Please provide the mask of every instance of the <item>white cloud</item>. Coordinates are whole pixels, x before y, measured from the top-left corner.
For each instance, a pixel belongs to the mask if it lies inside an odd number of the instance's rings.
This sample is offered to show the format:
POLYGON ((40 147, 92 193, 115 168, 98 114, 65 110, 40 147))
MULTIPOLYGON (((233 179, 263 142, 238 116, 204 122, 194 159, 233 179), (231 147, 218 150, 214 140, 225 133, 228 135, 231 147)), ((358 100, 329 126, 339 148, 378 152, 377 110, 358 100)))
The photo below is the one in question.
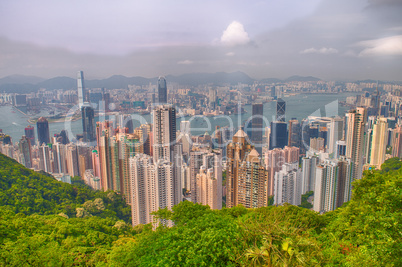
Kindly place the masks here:
POLYGON ((242 45, 247 44, 250 40, 250 39, 247 32, 245 31, 244 26, 240 23, 236 21, 233 21, 227 28, 223 33, 221 37, 221 43, 225 45, 230 46, 242 45))
POLYGON ((309 48, 299 52, 302 54, 308 54, 312 53, 323 54, 333 54, 338 53, 338 50, 334 49, 335 48, 330 48, 322 47, 321 49, 317 49, 312 47, 313 48, 309 48))
POLYGON ((233 56, 236 54, 233 52, 229 52, 224 55, 228 56, 233 56))
POLYGON ((383 38, 372 40, 363 41, 358 43, 357 46, 360 46, 365 47, 359 54, 359 56, 395 56, 402 55, 402 35, 396 35, 398 36, 394 36, 383 38))
POLYGON ((189 65, 195 63, 193 61, 189 60, 184 60, 182 61, 178 61, 177 64, 184 65, 189 65))

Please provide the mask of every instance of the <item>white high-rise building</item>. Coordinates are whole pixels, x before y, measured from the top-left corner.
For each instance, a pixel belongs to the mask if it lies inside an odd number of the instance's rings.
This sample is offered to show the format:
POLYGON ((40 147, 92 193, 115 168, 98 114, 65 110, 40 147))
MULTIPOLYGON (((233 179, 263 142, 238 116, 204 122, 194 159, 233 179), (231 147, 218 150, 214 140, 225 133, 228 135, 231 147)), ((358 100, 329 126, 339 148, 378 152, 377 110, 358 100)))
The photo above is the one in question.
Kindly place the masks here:
POLYGON ((66 160, 66 150, 65 145, 64 145, 60 143, 56 143, 51 147, 53 148, 54 160, 55 169, 57 169, 58 173, 67 173, 66 160))
MULTIPOLYGON (((171 209, 182 200, 182 183, 181 181, 183 160, 182 159, 182 144, 176 144, 176 112, 174 107, 170 105, 161 105, 154 108, 153 113, 153 158, 144 154, 138 154, 134 157, 129 159, 130 171, 130 179, 132 211, 132 217, 133 225, 142 224, 153 222, 152 212, 165 208, 171 209)), ((173 226, 171 221, 165 222, 161 221, 164 225, 173 226)))
POLYGON ((328 153, 331 154, 335 152, 336 150, 336 142, 343 139, 343 128, 344 122, 343 118, 337 117, 335 118, 331 118, 331 120, 327 125, 328 130, 329 132, 329 136, 327 144, 328 148, 328 153))
MULTIPOLYGON (((177 199, 177 195, 174 191, 174 182, 172 165, 168 162, 162 160, 155 164, 153 162, 150 156, 143 154, 139 154, 134 157, 129 159, 130 169, 132 218, 132 222, 133 226, 140 224, 147 224, 153 222, 153 215, 150 213, 167 207, 170 211, 174 205, 178 204, 177 199)), ((172 222, 160 222, 169 226, 172 226, 172 222)))
POLYGON ((311 157, 306 157, 302 158, 302 191, 301 189, 302 194, 304 194, 310 191, 314 191, 315 177, 316 171, 316 167, 319 163, 319 158, 316 156, 309 156, 311 157))
POLYGON ((42 144, 43 145, 39 147, 40 169, 46 172, 52 172, 53 170, 51 166, 50 151, 49 146, 42 144))
POLYGON ((154 166, 152 162, 152 158, 150 156, 143 154, 138 154, 134 157, 129 159, 130 171, 131 206, 132 210, 132 225, 145 224, 152 222, 151 211, 152 209, 156 210, 157 205, 155 203, 157 194, 156 190, 156 186, 154 166))
POLYGON ((350 159, 343 157, 339 160, 327 160, 322 164, 316 167, 316 177, 314 193, 314 199, 313 210, 320 212, 326 212, 334 210, 339 207, 345 202, 350 201, 351 191, 352 173, 353 165, 350 159))
POLYGON ((302 185, 302 179, 301 170, 298 168, 297 163, 290 164, 288 163, 284 163, 280 171, 275 173, 274 186, 274 204, 281 205, 287 203, 294 205, 301 205, 302 185))
POLYGON ((78 98, 78 102, 80 111, 85 101, 85 93, 84 76, 83 71, 78 71, 77 76, 77 82, 78 98))

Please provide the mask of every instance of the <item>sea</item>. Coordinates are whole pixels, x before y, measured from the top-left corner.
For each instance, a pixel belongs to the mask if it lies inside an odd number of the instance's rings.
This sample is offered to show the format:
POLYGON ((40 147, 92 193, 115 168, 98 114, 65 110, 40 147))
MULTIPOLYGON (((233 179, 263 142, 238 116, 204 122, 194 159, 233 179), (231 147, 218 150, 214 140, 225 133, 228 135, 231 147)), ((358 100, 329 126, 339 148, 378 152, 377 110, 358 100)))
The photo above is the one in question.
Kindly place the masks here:
MULTIPOLYGON (((283 98, 286 102, 286 121, 294 118, 299 120, 299 121, 310 116, 324 117, 325 116, 329 117, 338 115, 343 116, 350 108, 339 105, 339 101, 345 101, 346 97, 356 95, 356 93, 341 93, 339 94, 301 94, 288 96, 283 98)), ((228 126, 236 129, 249 120, 252 114, 252 105, 244 105, 243 107, 246 112, 242 114, 234 115, 226 115, 210 117, 200 116, 189 116, 177 118, 176 126, 179 131, 181 121, 190 121, 191 131, 192 135, 200 135, 206 132, 212 134, 217 126, 223 127, 228 126)), ((24 133, 24 128, 29 125, 28 121, 29 117, 21 113, 10 106, 0 106, 0 129, 5 133, 12 137, 13 142, 17 142, 24 133)), ((73 140, 75 135, 82 133, 82 121, 81 119, 74 121, 66 120, 63 122, 57 122, 49 123, 50 137, 64 129, 67 130, 70 140, 73 140)), ((264 118, 264 126, 268 126, 270 122, 275 120, 276 110, 276 101, 265 103, 263 112, 264 118)), ((131 114, 134 128, 139 126, 144 122, 152 123, 150 114, 145 115, 131 114)), ((99 117, 95 118, 96 121, 108 119, 114 121, 114 115, 103 117, 99 117)), ((41 115, 46 117, 46 111, 42 111, 41 115)))

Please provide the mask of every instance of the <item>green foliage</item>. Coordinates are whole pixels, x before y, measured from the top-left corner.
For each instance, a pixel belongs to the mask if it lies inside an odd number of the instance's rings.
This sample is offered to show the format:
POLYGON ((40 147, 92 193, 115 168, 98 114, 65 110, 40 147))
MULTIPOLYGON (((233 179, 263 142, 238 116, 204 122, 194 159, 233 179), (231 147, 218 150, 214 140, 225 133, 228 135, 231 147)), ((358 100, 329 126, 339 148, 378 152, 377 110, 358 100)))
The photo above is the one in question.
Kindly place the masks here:
POLYGON ((125 223, 120 221, 120 226, 116 227, 116 222, 111 219, 104 219, 96 217, 90 217, 83 219, 73 218, 67 219, 62 216, 54 215, 33 215, 27 216, 23 214, 16 214, 4 207, 0 207, 0 265, 13 266, 73 266, 71 265, 93 266, 100 263, 107 263, 107 257, 116 241, 120 238, 129 238, 135 235, 135 231, 130 227, 124 227, 125 223))
POLYGON ((77 213, 77 208, 83 208, 82 213, 87 215, 91 214, 104 218, 120 219, 130 223, 131 212, 130 208, 120 196, 113 192, 94 191, 82 182, 81 178, 77 177, 72 178, 72 184, 63 183, 56 180, 50 175, 46 173, 41 174, 28 169, 11 159, 0 153, 0 206, 7 206, 15 213, 22 213, 26 215, 37 214, 49 215, 63 213, 70 217, 75 217, 77 213), (94 200, 103 203, 103 209, 93 209, 87 202, 94 200), (90 208, 85 211, 85 207, 90 208))
MULTIPOLYGON (((74 178, 74 185, 63 184, 51 178, 30 171, 6 158, 7 166, 1 164, 0 179, 0 266, 70 266, 74 265, 89 266, 297 266, 402 266, 402 211, 402 171, 400 159, 387 160, 381 171, 367 171, 362 179, 353 183, 352 201, 334 211, 321 215, 311 210, 286 204, 282 206, 271 206, 255 209, 247 209, 240 205, 230 209, 212 210, 207 206, 185 201, 173 207, 172 211, 164 208, 154 213, 156 219, 170 220, 176 224, 172 227, 160 226, 153 231, 151 224, 132 227, 128 224, 129 216, 123 217, 123 200, 114 192, 99 192, 91 190, 74 178), (29 202, 29 194, 34 195, 39 201, 29 202), (71 196, 61 191, 68 191, 71 196), (121 217, 125 220, 116 220, 121 217)), ((309 192, 302 197, 306 200, 313 192, 309 192)), ((0 156, 0 164, 5 162, 0 156)))
MULTIPOLYGON (((171 228, 161 227, 154 231, 139 235, 135 242, 131 242, 122 247, 118 247, 111 255, 111 261, 112 265, 121 266, 236 266, 236 260, 242 248, 239 242, 240 236, 239 227, 229 214, 224 215, 216 211, 212 211, 208 207, 190 202, 183 202, 174 207, 173 212, 165 218, 171 218, 177 222, 177 226, 171 228)), ((159 213, 159 215, 165 216, 166 212, 159 213)))
POLYGON ((381 169, 383 173, 388 172, 392 170, 396 170, 401 168, 402 166, 402 162, 398 157, 394 157, 394 158, 389 159, 384 162, 381 166, 381 169))
POLYGON ((381 171, 370 171, 366 172, 364 178, 355 182, 351 201, 346 206, 324 216, 331 218, 323 236, 323 240, 328 248, 328 254, 332 257, 335 255, 342 255, 334 260, 344 264, 349 263, 353 265, 382 266, 402 266, 402 246, 400 240, 402 240, 402 226, 400 222, 402 221, 402 169, 394 170, 395 166, 400 166, 400 160, 391 159, 384 163, 386 167, 381 171), (389 172, 384 172, 384 170, 389 170, 389 172))
POLYGON ((302 195, 301 203, 302 204, 298 206, 304 208, 309 209, 313 208, 313 206, 309 201, 308 203, 308 198, 314 194, 314 192, 312 191, 311 191, 307 192, 308 193, 302 195))
POLYGON ((268 206, 272 206, 274 203, 274 196, 269 196, 268 199, 268 206))

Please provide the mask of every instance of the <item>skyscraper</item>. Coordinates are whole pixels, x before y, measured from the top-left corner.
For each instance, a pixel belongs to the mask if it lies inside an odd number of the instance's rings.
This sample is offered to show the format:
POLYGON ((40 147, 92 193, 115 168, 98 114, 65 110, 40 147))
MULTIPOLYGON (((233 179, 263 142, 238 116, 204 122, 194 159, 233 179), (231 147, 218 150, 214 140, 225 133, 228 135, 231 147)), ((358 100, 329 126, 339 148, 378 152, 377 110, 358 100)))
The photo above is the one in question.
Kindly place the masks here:
POLYGON ((78 71, 77 76, 77 83, 78 97, 78 101, 79 109, 81 109, 85 101, 85 90, 84 79, 84 75, 83 71, 78 71))
POLYGON ((247 142, 247 135, 241 128, 233 137, 232 141, 227 147, 227 180, 226 206, 229 208, 233 207, 239 204, 238 192, 239 188, 238 178, 239 176, 239 168, 241 164, 247 153, 248 153, 252 150, 252 146, 247 142))
POLYGON ((402 126, 400 125, 398 125, 394 131, 392 137, 392 156, 402 158, 402 126))
POLYGON ((240 162, 238 171, 237 184, 237 204, 241 204, 247 208, 257 208, 262 207, 267 205, 267 190, 266 186, 267 182, 268 174, 265 168, 262 164, 260 156, 257 151, 254 147, 250 152, 247 153, 244 159, 240 162))
POLYGON ((300 147, 301 145, 301 125, 297 119, 293 119, 289 121, 288 141, 288 146, 300 147))
POLYGON ((173 205, 178 204, 182 199, 181 177, 182 155, 182 145, 176 143, 176 109, 171 105, 161 105, 154 108, 153 113, 153 151, 154 165, 161 166, 166 162, 171 165, 171 181, 165 185, 172 187, 167 190, 172 193, 172 201, 173 205))
POLYGON ((159 104, 166 104, 168 103, 167 92, 167 87, 165 77, 159 77, 158 80, 158 94, 159 104))
POLYGON ((110 152, 111 148, 110 147, 109 139, 112 135, 114 131, 113 128, 113 123, 110 121, 104 121, 102 122, 97 122, 97 142, 99 159, 100 173, 100 178, 103 190, 107 191, 108 190, 113 190, 112 177, 111 173, 112 169, 111 165, 110 152))
POLYGON ((314 191, 315 180, 316 172, 316 167, 319 163, 319 158, 316 156, 312 156, 310 157, 306 157, 302 158, 302 188, 301 193, 304 194, 310 191, 314 191))
POLYGON ((40 170, 42 170, 46 172, 52 172, 51 162, 50 157, 50 150, 48 146, 44 144, 42 144, 39 148, 39 157, 40 161, 39 165, 40 170))
POLYGON ((271 126, 270 141, 269 149, 282 148, 283 148, 288 144, 287 131, 287 126, 286 122, 280 121, 273 121, 275 122, 271 122, 271 126))
POLYGON ((334 153, 336 148, 336 142, 343 139, 343 133, 344 129, 343 128, 344 122, 343 118, 338 117, 332 118, 331 118, 330 122, 326 124, 329 131, 329 137, 327 145, 329 154, 334 153))
POLYGON ((167 161, 172 162, 172 157, 173 147, 176 143, 176 112, 175 108, 171 105, 161 105, 154 108, 153 113, 153 129, 154 147, 153 151, 155 163, 162 159, 167 161))
POLYGON ((82 119, 83 135, 83 141, 86 142, 92 142, 96 140, 96 131, 94 115, 94 109, 86 102, 81 108, 82 119))
POLYGON ((263 126, 263 106, 262 102, 257 104, 253 104, 252 107, 252 123, 251 140, 256 149, 259 153, 260 155, 262 152, 262 148, 263 142, 262 144, 263 126))
POLYGON ((78 176, 80 175, 79 166, 79 158, 77 148, 77 146, 73 144, 69 144, 67 145, 66 146, 66 161, 67 165, 68 173, 71 177, 78 176))
POLYGON ((366 108, 359 107, 347 114, 347 118, 346 147, 346 157, 351 159, 353 163, 353 180, 359 179, 362 177, 363 163, 363 141, 365 128, 366 118, 366 108))
POLYGON ((196 150, 198 151, 191 151, 190 154, 190 180, 191 200, 193 203, 197 203, 198 195, 197 179, 197 175, 203 163, 202 156, 208 152, 204 151, 196 150))
POLYGON ((61 143, 54 143, 52 147, 53 151, 54 159, 55 170, 56 169, 58 173, 67 173, 66 150, 65 145, 61 143))
POLYGON ((285 122, 286 120, 285 114, 286 112, 286 102, 282 99, 280 97, 277 101, 276 119, 278 121, 285 122))
POLYGON ((196 202, 205 205, 209 205, 211 209, 222 209, 222 156, 220 150, 215 150, 212 152, 203 154, 202 161, 203 162, 198 174, 196 176, 197 198, 196 202))
POLYGON ((211 109, 215 109, 217 104, 216 102, 217 98, 217 90, 214 88, 210 88, 209 91, 209 105, 211 109))
POLYGON ((275 173, 274 184, 275 184, 274 189, 274 204, 281 205, 285 203, 288 203, 292 205, 300 205, 301 203, 302 177, 301 172, 299 168, 297 163, 290 164, 288 163, 284 163, 280 171, 275 173))
POLYGON ((26 139, 27 137, 30 141, 30 143, 32 146, 35 145, 35 138, 34 127, 29 125, 25 128, 25 133, 26 139))
POLYGON ((21 164, 22 164, 27 168, 32 168, 32 156, 30 139, 23 135, 19 142, 19 148, 21 155, 21 164))
POLYGON ((37 122, 37 130, 38 140, 39 144, 37 145, 42 145, 43 143, 47 144, 50 143, 49 132, 49 127, 47 119, 43 117, 40 117, 37 122))
POLYGON ((267 196, 271 196, 274 195, 274 183, 275 173, 281 170, 284 163, 293 163, 298 162, 299 156, 299 148, 293 147, 286 147, 283 149, 278 148, 271 150, 266 151, 264 156, 265 166, 268 172, 267 189, 267 196))
POLYGON ((131 204, 132 212, 132 225, 145 224, 152 222, 151 214, 150 214, 153 207, 156 208, 156 197, 157 193, 152 189, 157 187, 156 186, 154 166, 152 162, 152 158, 148 155, 143 154, 139 154, 134 157, 129 159, 130 171, 131 204))
POLYGON ((316 177, 314 193, 314 199, 313 210, 319 212, 326 212, 334 210, 339 207, 345 202, 350 201, 352 176, 352 161, 343 157, 339 160, 326 160, 323 164, 316 167, 316 177))
POLYGON ((378 169, 380 169, 385 160, 386 149, 388 141, 388 125, 387 120, 388 119, 379 117, 373 126, 373 131, 371 143, 370 160, 370 165, 374 166, 378 169))

